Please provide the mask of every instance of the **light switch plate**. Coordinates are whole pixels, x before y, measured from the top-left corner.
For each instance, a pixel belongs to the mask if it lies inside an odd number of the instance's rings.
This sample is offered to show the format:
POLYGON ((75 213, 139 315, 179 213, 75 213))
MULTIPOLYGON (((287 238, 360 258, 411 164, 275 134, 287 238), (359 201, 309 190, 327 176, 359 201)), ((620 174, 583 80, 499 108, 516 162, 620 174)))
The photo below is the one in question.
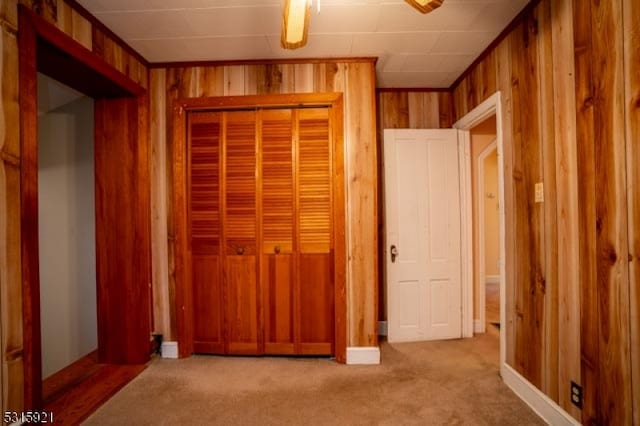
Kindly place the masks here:
POLYGON ((540 203, 544 202, 544 193, 543 184, 544 183, 540 182, 535 184, 535 201, 536 203, 540 203))

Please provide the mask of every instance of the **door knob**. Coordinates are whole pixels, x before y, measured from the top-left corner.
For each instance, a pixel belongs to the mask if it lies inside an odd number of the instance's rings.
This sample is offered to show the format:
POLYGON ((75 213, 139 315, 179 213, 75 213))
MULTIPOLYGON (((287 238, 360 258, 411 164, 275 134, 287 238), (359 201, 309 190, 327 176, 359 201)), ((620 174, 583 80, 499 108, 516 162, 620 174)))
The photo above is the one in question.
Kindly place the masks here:
POLYGON ((396 258, 398 255, 398 251, 396 246, 392 244, 390 248, 391 262, 394 263, 396 258))
POLYGON ((275 254, 279 254, 281 250, 279 245, 276 245, 274 248, 274 252, 275 254))
POLYGON ((243 255, 244 253, 244 248, 242 247, 236 247, 236 254, 239 255, 243 255))

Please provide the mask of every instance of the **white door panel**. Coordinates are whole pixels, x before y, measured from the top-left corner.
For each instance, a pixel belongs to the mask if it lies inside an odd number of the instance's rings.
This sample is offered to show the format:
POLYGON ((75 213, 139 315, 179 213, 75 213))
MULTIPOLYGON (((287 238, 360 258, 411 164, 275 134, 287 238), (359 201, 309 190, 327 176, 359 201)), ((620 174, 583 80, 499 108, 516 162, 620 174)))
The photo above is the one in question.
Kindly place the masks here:
POLYGON ((388 302, 388 338, 390 342, 456 338, 461 337, 461 277, 460 202, 457 130, 397 130, 385 130, 384 137, 385 188, 387 288, 388 302), (398 252, 395 262, 391 262, 390 248, 393 244, 398 252))

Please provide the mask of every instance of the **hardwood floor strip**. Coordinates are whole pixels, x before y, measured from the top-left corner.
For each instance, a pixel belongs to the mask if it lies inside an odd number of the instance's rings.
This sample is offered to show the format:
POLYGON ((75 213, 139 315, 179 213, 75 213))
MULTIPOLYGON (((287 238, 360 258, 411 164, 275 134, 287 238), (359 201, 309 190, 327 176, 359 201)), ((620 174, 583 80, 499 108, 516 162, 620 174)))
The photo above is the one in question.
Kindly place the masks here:
POLYGON ((83 381, 44 405, 44 410, 52 412, 54 421, 60 424, 78 424, 85 419, 117 392, 144 370, 147 365, 122 365, 100 364, 98 369, 83 381))
POLYGON ((59 397, 66 391, 74 387, 93 374, 95 374, 100 368, 100 363, 98 365, 97 350, 95 350, 66 367, 43 380, 42 391, 42 398, 45 404, 59 397))

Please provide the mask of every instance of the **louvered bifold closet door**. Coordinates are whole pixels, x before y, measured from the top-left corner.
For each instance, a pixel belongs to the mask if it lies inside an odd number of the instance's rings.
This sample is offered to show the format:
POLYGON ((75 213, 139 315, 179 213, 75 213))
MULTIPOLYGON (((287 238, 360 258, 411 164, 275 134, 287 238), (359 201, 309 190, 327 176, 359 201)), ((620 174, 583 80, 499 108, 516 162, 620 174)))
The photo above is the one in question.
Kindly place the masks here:
POLYGON ((223 112, 223 186, 224 190, 223 245, 225 264, 225 299, 228 354, 257 354, 259 350, 258 338, 257 241, 257 211, 256 194, 257 190, 256 167, 257 140, 256 135, 256 112, 252 111, 223 112))
POLYGON ((295 342, 294 330, 296 305, 294 282, 295 258, 293 250, 294 246, 294 222, 295 214, 293 129, 292 110, 264 110, 260 112, 259 127, 261 132, 260 143, 261 160, 262 234, 262 244, 261 279, 263 307, 264 349, 265 354, 295 354, 295 342))
POLYGON ((299 285, 299 353, 321 355, 332 354, 334 350, 334 299, 332 223, 332 146, 329 108, 296 109, 297 157, 296 173, 297 183, 297 218, 298 244, 297 277, 299 285))
POLYGON ((188 114, 188 218, 189 246, 191 254, 191 270, 193 294, 194 352, 215 353, 224 353, 222 276, 221 271, 220 176, 221 142, 221 114, 214 112, 195 113, 188 114))

